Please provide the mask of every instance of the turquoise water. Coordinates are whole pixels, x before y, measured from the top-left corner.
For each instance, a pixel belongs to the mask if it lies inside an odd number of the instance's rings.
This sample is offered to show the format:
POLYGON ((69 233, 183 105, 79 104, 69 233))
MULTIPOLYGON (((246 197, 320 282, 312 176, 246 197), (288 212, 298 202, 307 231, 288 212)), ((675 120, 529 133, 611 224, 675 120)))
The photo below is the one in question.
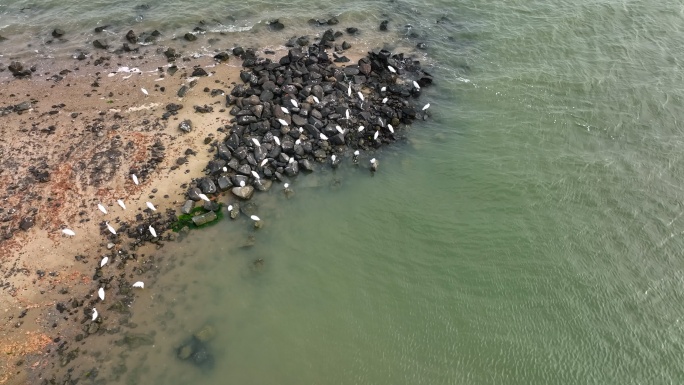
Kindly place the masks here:
MULTIPOLYGON (((682 257, 684 226, 681 180, 684 168, 683 95, 684 23, 681 4, 670 2, 464 0, 460 2, 282 2, 216 3, 194 7, 192 2, 150 2, 151 10, 137 13, 132 2, 110 4, 105 12, 93 1, 74 23, 74 33, 86 41, 94 20, 114 20, 122 32, 135 22, 173 32, 190 30, 200 18, 251 30, 229 33, 224 44, 265 41, 264 21, 279 17, 286 25, 283 37, 317 30, 304 25, 307 19, 338 15, 341 27, 361 27, 368 46, 384 44, 409 49, 420 41, 429 43, 426 60, 439 82, 422 96, 432 104, 432 120, 414 124, 405 140, 377 155, 381 170, 374 175, 350 165, 301 177, 292 184, 297 195, 287 201, 278 189, 255 199, 265 226, 253 235, 247 217, 197 233, 165 254, 173 266, 133 307, 138 332, 156 330, 155 345, 109 356, 103 363, 102 376, 123 361, 128 369, 115 383, 391 384, 675 384, 684 382, 682 365, 684 275, 682 257), (217 335, 210 345, 216 361, 213 370, 202 370, 175 358, 175 349, 187 336, 207 323, 216 326, 217 335), (386 16, 392 20, 388 34, 371 33, 386 16), (250 234, 257 238, 254 248, 240 248, 250 234), (256 269, 251 261, 263 257, 264 266, 256 269)), ((22 1, 3 7, 1 36, 15 29, 22 34, 51 31, 50 23, 16 26, 22 1)), ((55 1, 30 12, 49 20, 65 9, 55 1)))

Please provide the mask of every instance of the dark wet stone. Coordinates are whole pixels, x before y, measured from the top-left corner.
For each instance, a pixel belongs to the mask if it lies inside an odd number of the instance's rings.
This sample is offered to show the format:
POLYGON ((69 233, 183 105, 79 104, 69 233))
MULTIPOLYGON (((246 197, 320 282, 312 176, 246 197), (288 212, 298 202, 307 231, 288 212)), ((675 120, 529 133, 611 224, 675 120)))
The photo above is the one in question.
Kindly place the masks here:
POLYGON ((181 208, 181 213, 186 214, 190 214, 190 213, 194 207, 194 201, 192 200, 187 200, 183 205, 181 208))
POLYGON ((346 27, 346 32, 349 34, 353 35, 358 33, 358 28, 354 27, 348 27, 347 29, 346 27))
POLYGON ((230 180, 227 176, 222 176, 218 178, 217 183, 218 181, 218 186, 221 191, 225 191, 232 187, 233 187, 233 185, 230 180))
POLYGON ((303 159, 299 161, 299 164, 302 169, 309 172, 313 171, 313 164, 307 159, 303 159))
POLYGON ((205 195, 206 194, 213 194, 217 192, 217 189, 215 184, 212 179, 208 178, 202 178, 199 183, 199 187, 205 195))
POLYGON ((134 31, 133 30, 129 30, 125 36, 125 37, 128 42, 132 44, 136 44, 138 40, 138 38, 134 31))
POLYGON ((201 200, 200 196, 198 195, 202 193, 202 191, 197 187, 192 187, 188 189, 187 194, 188 198, 194 201, 198 201, 201 200))
POLYGON ((229 61, 230 57, 230 55, 226 52, 221 52, 215 55, 214 54, 214 59, 220 62, 224 62, 229 61))
POLYGON ((32 227, 34 226, 34 218, 30 216, 22 218, 19 224, 20 229, 26 231, 32 227))
POLYGON ((379 30, 380 29, 382 31, 387 31, 387 26, 389 22, 389 20, 383 20, 380 24, 379 30))
POLYGON ((184 85, 180 87, 177 93, 177 96, 180 97, 184 97, 189 89, 190 88, 186 85, 184 85))
POLYGON ((252 196, 255 190, 254 187, 250 186, 245 186, 243 187, 235 187, 231 190, 234 195, 242 199, 247 200, 251 199, 252 196))
POLYGON ((310 40, 308 36, 302 36, 296 39, 296 43, 300 46, 306 46, 310 44, 310 40))
POLYGON ((197 77, 208 76, 208 74, 203 68, 197 67, 193 70, 193 71, 191 75, 193 77, 197 77))
POLYGON ((170 103, 165 106, 166 110, 170 112, 176 112, 184 107, 182 106, 184 105, 174 103, 170 103))
POLYGON ((299 172, 299 166, 297 162, 291 162, 285 167, 285 171, 284 169, 286 175, 291 177, 296 176, 299 172))
POLYGON ((65 31, 63 29, 59 28, 55 28, 52 32, 52 36, 57 38, 62 37, 65 33, 65 31))
POLYGON ((201 226, 205 224, 209 223, 217 219, 217 214, 213 211, 209 211, 209 212, 199 215, 193 216, 192 219, 193 223, 197 226, 201 226))
POLYGON ((184 33, 184 39, 191 42, 197 40, 197 36, 194 34, 190 33, 186 33, 185 35, 184 33))
POLYGON ((272 181, 267 179, 257 179, 253 184, 256 189, 260 191, 267 191, 271 188, 272 184, 272 181))
POLYGON ((328 19, 327 24, 330 25, 335 25, 339 23, 339 20, 335 17, 331 17, 333 18, 328 19))
POLYGON ((186 119, 179 124, 179 129, 184 132, 187 133, 191 132, 192 130, 192 122, 188 119, 186 119))
POLYGON ((103 40, 99 39, 97 39, 93 41, 93 45, 95 48, 102 49, 106 49, 108 48, 108 44, 103 40))
POLYGON ((275 31, 279 31, 283 29, 284 29, 285 25, 278 20, 274 20, 268 24, 270 30, 275 31))

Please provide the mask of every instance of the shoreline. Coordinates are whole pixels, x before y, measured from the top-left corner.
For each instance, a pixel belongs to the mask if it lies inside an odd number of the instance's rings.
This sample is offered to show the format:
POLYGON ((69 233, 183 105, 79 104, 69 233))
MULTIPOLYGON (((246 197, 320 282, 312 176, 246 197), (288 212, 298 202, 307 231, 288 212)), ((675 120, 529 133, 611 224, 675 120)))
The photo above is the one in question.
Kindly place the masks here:
MULTIPOLYGON (((166 243, 134 227, 135 222, 155 225, 164 241, 174 240, 178 236, 167 229, 186 198, 187 186, 203 176, 205 167, 216 155, 212 142, 235 117, 229 114, 225 95, 211 92, 217 87, 228 93, 241 82, 242 60, 232 56, 226 63, 209 56, 176 58, 177 73, 169 73, 168 53, 148 53, 127 59, 68 62, 57 78, 49 72, 29 79, 4 80, 0 97, 9 104, 4 106, 1 149, 5 165, 0 175, 0 184, 9 187, 4 206, 14 208, 14 213, 3 209, 2 215, 10 215, 9 223, 27 228, 13 233, 0 246, 5 256, 2 262, 4 323, 0 326, 5 362, 0 362, 0 370, 7 374, 0 384, 40 381, 43 371, 65 375, 63 367, 77 356, 69 358, 68 347, 105 327, 108 333, 118 327, 100 322, 106 312, 101 311, 96 323, 90 321, 93 308, 100 304, 93 281, 109 274, 105 287, 108 299, 117 294, 122 304, 131 304, 136 294, 131 290, 132 276, 158 272, 154 267, 140 272, 125 262, 155 261, 154 253, 166 243), (185 133, 178 128, 185 119, 192 119, 192 131, 185 133), (177 91, 191 82, 196 82, 181 99, 177 91), (191 77, 196 68, 203 68, 211 76, 191 77), (104 254, 109 256, 109 264, 94 271, 104 254), (169 104, 183 104, 183 108, 169 115, 169 104), (66 227, 76 232, 74 238, 63 235, 61 230, 66 227), (193 111, 192 106, 213 107, 211 112, 193 111), (132 173, 138 175, 141 185, 135 185, 130 177, 132 173), (109 234, 106 223, 117 229, 117 235, 109 234), (106 206, 108 214, 98 211, 98 203, 106 206), (116 199, 125 201, 126 211, 117 205, 116 199), (153 212, 145 205, 151 201, 157 210, 153 212), (136 240, 129 244, 123 232, 136 240), (115 264, 121 272, 111 276, 115 264), (131 66, 137 63, 140 71, 131 71, 131 66)), ((363 56, 362 49, 353 48, 343 51, 354 64, 363 56)), ((262 57, 279 58, 288 51, 265 50, 262 57)), ((230 190, 215 194, 219 197, 230 195, 230 190)))

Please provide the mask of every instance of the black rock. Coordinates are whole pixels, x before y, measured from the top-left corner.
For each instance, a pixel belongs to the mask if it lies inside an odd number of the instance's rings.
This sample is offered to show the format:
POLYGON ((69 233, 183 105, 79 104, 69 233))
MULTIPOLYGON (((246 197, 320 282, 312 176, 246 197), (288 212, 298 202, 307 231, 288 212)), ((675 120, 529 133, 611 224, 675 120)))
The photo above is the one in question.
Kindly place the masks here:
POLYGON ((197 36, 194 34, 190 33, 186 33, 184 36, 184 39, 191 42, 197 40, 197 36))
POLYGON ((328 26, 329 25, 335 25, 339 23, 339 20, 335 17, 333 17, 331 18, 327 21, 328 26))
POLYGON ((57 38, 62 37, 65 33, 65 31, 59 28, 55 28, 52 32, 52 36, 57 38))
POLYGON ((243 57, 245 53, 245 50, 241 47, 236 47, 232 49, 233 55, 240 57, 243 57))
POLYGON ((296 43, 300 46, 305 46, 309 45, 310 41, 308 36, 302 36, 298 38, 297 37, 296 43))
POLYGON ((383 20, 380 24, 379 30, 380 29, 382 31, 387 31, 387 26, 389 22, 389 20, 383 20))
POLYGON ((348 27, 350 28, 346 28, 346 32, 351 35, 358 33, 358 28, 352 27, 348 27))
POLYGON ((194 201, 198 201, 202 199, 200 198, 199 194, 203 192, 198 188, 196 187, 190 187, 187 192, 188 198, 194 201))
POLYGON ((197 77, 208 76, 208 74, 203 68, 197 67, 193 70, 193 71, 191 75, 193 77, 197 77))
POLYGON ((184 132, 188 133, 192 131, 192 122, 188 119, 186 119, 179 124, 179 129, 184 132))
POLYGON ((104 26, 96 27, 94 30, 95 33, 100 33, 102 32, 110 26, 106 25, 104 26))
POLYGON ((222 176, 218 178, 217 183, 218 181, 218 186, 221 191, 225 191, 232 187, 233 187, 233 185, 229 178, 226 176, 222 176))
POLYGON ((26 231, 32 227, 34 226, 34 218, 30 216, 22 218, 19 224, 20 229, 26 231))
POLYGON ((203 208, 208 211, 215 212, 219 210, 220 209, 220 205, 216 202, 212 201, 204 201, 203 208))
POLYGON ((125 37, 128 42, 132 44, 136 44, 138 40, 138 38, 136 34, 133 30, 129 30, 126 34, 125 37))
POLYGON ((164 55, 168 58, 166 59, 175 59, 177 54, 175 49, 173 48, 168 48, 168 49, 164 51, 164 55))
POLYGON ((170 103, 165 106, 166 110, 170 112, 176 112, 184 107, 182 106, 184 105, 174 103, 170 103))
POLYGON ((278 31, 284 29, 285 25, 278 20, 274 20, 268 24, 270 30, 274 31, 278 31))
POLYGON ((181 86, 177 93, 177 96, 180 97, 184 97, 187 93, 188 89, 189 89, 187 85, 182 85, 184 86, 181 86))
POLYGON ((345 40, 342 44, 342 48, 343 50, 347 50, 351 48, 351 44, 346 41, 345 40))
POLYGON ((221 52, 215 55, 214 54, 214 59, 220 62, 224 62, 229 60, 230 58, 229 54, 226 52, 221 52))
POLYGON ((102 49, 106 49, 108 48, 108 44, 103 40, 97 39, 93 41, 93 45, 95 48, 102 49))
POLYGON ((299 166, 297 162, 290 162, 285 168, 285 174, 291 177, 296 176, 299 172, 299 166))
POLYGON ((205 195, 206 194, 213 194, 217 192, 217 188, 212 179, 208 178, 202 178, 199 183, 199 187, 205 195))

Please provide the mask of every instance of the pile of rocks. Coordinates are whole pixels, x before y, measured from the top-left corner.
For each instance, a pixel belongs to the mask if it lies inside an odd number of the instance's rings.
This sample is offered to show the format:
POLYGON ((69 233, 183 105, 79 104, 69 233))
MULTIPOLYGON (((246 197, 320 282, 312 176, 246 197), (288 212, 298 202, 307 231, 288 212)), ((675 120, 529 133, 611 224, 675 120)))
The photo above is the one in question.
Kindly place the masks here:
POLYGON ((393 54, 385 50, 371 52, 354 64, 343 67, 336 65, 325 50, 334 38, 333 33, 324 33, 319 44, 294 48, 277 61, 257 57, 253 50, 236 48, 246 69, 240 75, 243 84, 236 85, 226 97, 226 104, 234 118, 225 139, 216 144, 215 158, 206 166, 207 177, 201 179, 188 190, 188 198, 197 201, 199 191, 207 195, 230 189, 238 198, 249 199, 255 189, 263 191, 270 189, 273 180, 281 180, 298 175, 302 171, 313 171, 316 163, 327 163, 334 167, 353 151, 368 151, 396 141, 404 129, 416 119, 427 118, 427 107, 418 107, 413 102, 421 95, 421 89, 432 84, 433 77, 423 70, 419 62, 400 54, 393 54))

